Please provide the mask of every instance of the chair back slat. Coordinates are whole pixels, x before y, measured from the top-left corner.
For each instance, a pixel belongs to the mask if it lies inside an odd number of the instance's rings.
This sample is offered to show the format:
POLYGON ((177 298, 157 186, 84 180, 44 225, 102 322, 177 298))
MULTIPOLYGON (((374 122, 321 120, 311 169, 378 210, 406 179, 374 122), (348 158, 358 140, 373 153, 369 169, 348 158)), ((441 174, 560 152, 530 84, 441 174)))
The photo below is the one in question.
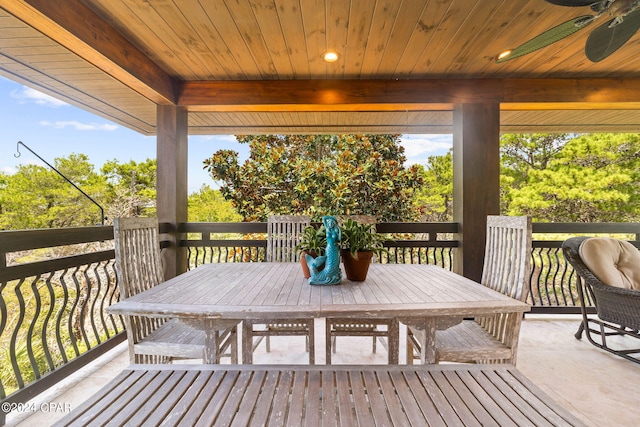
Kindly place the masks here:
POLYGON ((273 215, 268 218, 267 229, 267 262, 294 262, 298 260, 298 255, 295 249, 296 245, 300 242, 304 229, 310 225, 310 217, 305 215, 273 215))
POLYGON ((163 281, 164 277, 160 254, 158 231, 158 222, 156 218, 116 218, 114 222, 114 242, 116 261, 116 270, 118 274, 121 298, 127 298, 155 286, 163 281))
POLYGON ((530 262, 529 258, 532 241, 532 231, 531 218, 527 216, 487 216, 487 232, 485 252, 485 259, 483 269, 482 284, 490 288, 520 301, 526 301, 528 288, 525 284, 530 272, 530 262))

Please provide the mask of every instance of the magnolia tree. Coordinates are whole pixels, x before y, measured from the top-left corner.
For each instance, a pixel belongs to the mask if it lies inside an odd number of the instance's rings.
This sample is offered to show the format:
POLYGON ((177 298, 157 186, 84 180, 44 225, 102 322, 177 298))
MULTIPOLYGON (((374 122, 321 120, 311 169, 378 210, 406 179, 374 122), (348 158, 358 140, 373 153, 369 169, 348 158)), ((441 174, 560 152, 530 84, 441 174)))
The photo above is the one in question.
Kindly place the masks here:
POLYGON ((220 191, 226 199, 232 201, 240 214, 247 220, 265 220, 269 214, 310 214, 316 221, 323 215, 358 214, 373 215, 381 221, 404 221, 416 219, 418 212, 413 202, 415 192, 422 184, 422 178, 418 166, 404 167, 406 158, 398 135, 266 135, 262 136, 237 136, 238 143, 250 145, 250 157, 243 164, 239 164, 237 152, 230 150, 220 150, 203 163, 213 179, 220 182, 220 191))

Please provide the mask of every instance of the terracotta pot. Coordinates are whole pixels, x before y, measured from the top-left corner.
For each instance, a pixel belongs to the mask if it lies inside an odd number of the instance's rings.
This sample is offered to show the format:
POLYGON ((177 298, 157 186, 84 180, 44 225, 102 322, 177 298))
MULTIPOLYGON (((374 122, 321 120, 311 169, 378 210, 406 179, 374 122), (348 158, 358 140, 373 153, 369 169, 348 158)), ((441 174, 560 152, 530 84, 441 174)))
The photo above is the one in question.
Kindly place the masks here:
POLYGON ((303 251, 300 256, 300 262, 304 277, 306 278, 310 278, 310 270, 308 265, 307 264, 305 255, 308 254, 312 256, 315 259, 317 256, 316 252, 312 250, 313 251, 303 251))
POLYGON ((355 281, 363 281, 366 279, 368 271, 373 255, 373 251, 356 252, 355 258, 349 250, 342 250, 341 253, 347 280, 355 281))

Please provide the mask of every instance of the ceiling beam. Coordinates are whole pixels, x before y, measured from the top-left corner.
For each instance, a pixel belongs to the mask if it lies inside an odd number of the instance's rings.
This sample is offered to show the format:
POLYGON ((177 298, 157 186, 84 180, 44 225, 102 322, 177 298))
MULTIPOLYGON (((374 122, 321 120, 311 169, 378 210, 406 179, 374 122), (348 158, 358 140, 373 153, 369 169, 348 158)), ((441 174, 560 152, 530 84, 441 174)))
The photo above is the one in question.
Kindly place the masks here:
POLYGON ((462 80, 309 80, 229 81, 199 81, 183 82, 179 85, 178 105, 187 107, 189 111, 372 111, 452 110, 453 104, 469 102, 480 98, 486 101, 500 102, 502 98, 500 80, 485 79, 481 80, 470 79, 462 80))
POLYGON ((502 104, 502 109, 560 109, 565 106, 569 109, 578 109, 578 103, 584 103, 590 108, 637 109, 640 101, 640 79, 437 79, 415 80, 335 80, 203 81, 180 82, 177 103, 191 111, 205 112, 224 111, 246 112, 251 111, 386 111, 451 110, 454 104, 498 102, 502 104))
POLYGON ((589 103, 593 105, 603 104, 632 103, 640 103, 640 79, 584 78, 575 78, 571 79, 503 79, 504 103, 589 103))
POLYGON ((49 0, 0 0, 0 7, 97 67, 156 104, 175 104, 176 96, 176 84, 171 77, 80 0, 53 1, 49 0))

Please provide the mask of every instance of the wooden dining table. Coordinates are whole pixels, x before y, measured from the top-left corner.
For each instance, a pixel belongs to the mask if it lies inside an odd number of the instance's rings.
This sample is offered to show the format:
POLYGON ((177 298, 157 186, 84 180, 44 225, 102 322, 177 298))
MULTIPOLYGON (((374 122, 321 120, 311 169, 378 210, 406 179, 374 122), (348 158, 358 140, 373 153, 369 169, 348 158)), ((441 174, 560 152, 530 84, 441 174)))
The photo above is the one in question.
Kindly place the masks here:
MULTIPOLYGON (((435 363, 435 329, 451 326, 464 318, 497 313, 515 313, 518 320, 514 326, 519 330, 522 314, 530 309, 529 305, 503 295, 462 276, 435 265, 401 264, 372 264, 365 282, 353 282, 343 278, 340 284, 327 286, 311 285, 303 275, 299 263, 254 263, 217 263, 205 264, 164 282, 158 286, 112 305, 107 309, 111 314, 176 318, 206 332, 205 363, 214 363, 220 356, 215 354, 217 331, 249 319, 264 320, 266 324, 270 319, 349 318, 359 319, 391 318, 427 332, 422 335, 422 363, 435 363)), ((389 338, 390 363, 398 363, 398 336, 395 330, 395 336, 389 338)), ((250 363, 251 348, 243 349, 243 363, 250 363)))

